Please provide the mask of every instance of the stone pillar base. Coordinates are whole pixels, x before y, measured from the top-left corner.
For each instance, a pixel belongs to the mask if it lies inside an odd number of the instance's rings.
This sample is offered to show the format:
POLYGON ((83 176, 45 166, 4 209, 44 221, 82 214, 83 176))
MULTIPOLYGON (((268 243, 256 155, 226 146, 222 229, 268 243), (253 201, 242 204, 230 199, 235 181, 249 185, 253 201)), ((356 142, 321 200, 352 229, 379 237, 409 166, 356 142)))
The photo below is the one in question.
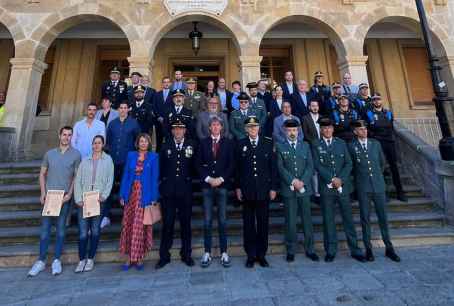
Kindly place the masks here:
POLYGON ((240 60, 241 74, 243 88, 250 82, 255 82, 261 79, 260 66, 261 61, 263 57, 261 56, 240 56, 239 59, 240 60))

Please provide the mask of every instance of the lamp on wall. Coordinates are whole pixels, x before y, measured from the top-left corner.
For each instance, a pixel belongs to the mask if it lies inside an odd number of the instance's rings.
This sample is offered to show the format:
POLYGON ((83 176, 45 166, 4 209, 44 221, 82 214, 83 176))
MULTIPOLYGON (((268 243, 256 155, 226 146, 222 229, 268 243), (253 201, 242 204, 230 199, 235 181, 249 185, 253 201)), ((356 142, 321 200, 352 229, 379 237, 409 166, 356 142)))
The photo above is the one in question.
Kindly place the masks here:
POLYGON ((444 160, 454 160, 454 139, 451 133, 448 120, 445 109, 445 107, 453 106, 452 105, 454 98, 450 97, 446 83, 442 80, 441 73, 442 67, 438 64, 439 58, 434 55, 431 35, 424 7, 421 0, 415 0, 425 45, 429 59, 432 82, 432 84, 435 95, 433 99, 436 109, 436 113, 439 123, 442 135, 442 138, 439 142, 439 147, 441 158, 444 160))
POLYGON ((200 49, 200 40, 202 39, 203 35, 203 33, 199 31, 198 32, 197 26, 198 22, 193 22, 193 32, 192 30, 189 34, 189 37, 192 41, 192 48, 194 52, 194 53, 197 57, 197 55, 200 49))

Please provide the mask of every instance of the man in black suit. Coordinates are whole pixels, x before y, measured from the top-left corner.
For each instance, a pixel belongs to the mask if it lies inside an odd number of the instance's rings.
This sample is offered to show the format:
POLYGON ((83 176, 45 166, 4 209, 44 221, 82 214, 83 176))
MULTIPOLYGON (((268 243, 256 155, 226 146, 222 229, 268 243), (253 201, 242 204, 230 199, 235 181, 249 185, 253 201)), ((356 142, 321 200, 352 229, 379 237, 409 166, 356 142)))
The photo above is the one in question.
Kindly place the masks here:
POLYGON ((108 97, 112 104, 112 108, 116 110, 119 106, 120 102, 128 99, 127 90, 127 85, 124 81, 120 80, 121 74, 118 68, 114 67, 110 72, 110 80, 105 82, 102 87, 101 97, 108 97))
POLYGON ((163 124, 164 124, 164 120, 168 107, 173 104, 172 101, 172 95, 170 89, 171 81, 169 77, 164 77, 162 80, 162 89, 154 94, 153 101, 154 120, 154 124, 156 131, 156 135, 157 151, 159 152, 160 148, 165 136, 163 124))
POLYGON ((244 247, 247 254, 246 268, 253 268, 255 260, 263 267, 268 267, 269 265, 265 257, 268 247, 269 201, 275 199, 279 185, 276 159, 273 149, 273 143, 271 139, 267 137, 259 137, 260 124, 255 117, 250 117, 244 121, 248 135, 248 137, 238 141, 235 154, 236 164, 236 178, 235 182, 237 199, 243 204, 243 231, 244 247))
POLYGON ((153 105, 154 103, 154 99, 156 92, 156 90, 150 86, 150 81, 148 76, 147 75, 143 75, 141 79, 141 86, 142 84, 145 88, 145 92, 144 97, 145 102, 153 105))
POLYGON ((134 88, 134 94, 135 102, 130 106, 131 108, 130 113, 131 117, 136 119, 139 124, 142 133, 147 133, 152 134, 153 124, 153 112, 152 105, 148 103, 145 103, 144 99, 144 95, 145 89, 142 85, 138 85, 138 86, 134 88))
POLYGON ((202 140, 199 145, 196 156, 196 165, 202 185, 204 216, 204 246, 205 250, 201 260, 201 267, 207 267, 211 264, 212 232, 213 208, 215 202, 218 206, 218 225, 219 239, 221 258, 221 266, 230 267, 230 260, 227 251, 226 214, 226 210, 228 194, 228 189, 235 170, 233 141, 220 135, 223 127, 223 121, 219 117, 215 116, 210 119, 209 124, 210 136, 202 140))
POLYGON ((219 78, 217 85, 216 93, 217 93, 221 102, 222 107, 222 111, 228 115, 234 110, 232 105, 232 101, 233 93, 226 89, 226 82, 224 78, 219 78))
POLYGON ((267 90, 267 81, 266 79, 262 79, 257 82, 257 97, 265 102, 265 105, 268 112, 269 112, 270 109, 269 108, 270 103, 273 98, 270 92, 268 91, 267 90))
POLYGON ((132 105, 135 101, 135 94, 134 90, 137 86, 142 85, 141 81, 142 77, 142 73, 141 75, 140 73, 135 71, 136 72, 132 72, 130 76, 131 84, 132 85, 128 85, 127 89, 127 93, 129 104, 132 105))
POLYGON ((173 103, 167 106, 164 116, 163 129, 165 138, 165 141, 171 139, 171 123, 174 116, 180 116, 181 120, 185 123, 186 129, 186 138, 190 139, 194 139, 196 135, 195 130, 194 120, 192 111, 184 106, 185 94, 184 90, 175 90, 172 94, 173 103))
POLYGON ((283 93, 283 98, 286 100, 290 100, 292 94, 298 91, 297 85, 294 81, 294 77, 292 71, 287 71, 284 76, 285 80, 285 82, 281 84, 284 94, 283 93))
POLYGON ((319 106, 319 102, 315 99, 311 99, 309 106, 309 114, 305 115, 302 121, 302 127, 304 134, 304 140, 311 144, 316 140, 320 139, 320 127, 318 121, 320 117, 319 112, 320 107, 319 106))
POLYGON ((159 269, 170 263, 171 255, 169 251, 173 245, 174 226, 177 213, 180 224, 180 232, 182 244, 180 252, 181 260, 188 266, 194 266, 194 261, 191 256, 191 225, 192 203, 192 181, 194 173, 193 163, 195 154, 194 144, 189 140, 185 138, 186 128, 185 124, 180 116, 174 116, 171 123, 173 139, 163 144, 159 154, 160 170, 160 184, 159 188, 161 197, 161 206, 163 218, 160 246, 160 259, 155 268, 159 269))
POLYGON ((306 81, 305 80, 302 80, 298 81, 297 86, 298 87, 297 91, 292 94, 290 99, 292 106, 292 114, 296 116, 302 121, 304 115, 307 115, 309 112, 309 103, 311 100, 311 96, 309 92, 308 91, 308 85, 306 81))

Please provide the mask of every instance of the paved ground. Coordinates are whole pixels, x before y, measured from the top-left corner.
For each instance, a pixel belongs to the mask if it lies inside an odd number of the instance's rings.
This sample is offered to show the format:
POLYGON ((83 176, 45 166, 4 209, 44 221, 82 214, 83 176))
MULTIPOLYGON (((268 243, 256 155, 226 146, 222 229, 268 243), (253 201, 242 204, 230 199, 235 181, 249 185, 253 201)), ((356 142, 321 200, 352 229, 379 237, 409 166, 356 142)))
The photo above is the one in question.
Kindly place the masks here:
POLYGON ((234 258, 232 268, 224 269, 216 262, 206 269, 196 267, 189 269, 177 261, 157 272, 152 268, 155 262, 149 263, 144 272, 131 271, 122 273, 117 264, 99 264, 93 272, 75 275, 72 266, 64 267, 64 274, 53 278, 48 271, 41 273, 38 277, 31 279, 25 277, 27 269, 0 269, 0 305, 40 305, 44 306, 59 305, 141 305, 252 305, 256 306, 281 305, 418 305, 422 306, 435 305, 454 306, 454 246, 439 247, 398 249, 403 261, 398 264, 391 262, 383 257, 383 250, 376 250, 376 262, 363 264, 354 261, 345 254, 339 254, 335 262, 328 264, 323 262, 313 263, 301 255, 291 264, 287 264, 281 256, 269 256, 271 267, 267 269, 259 268, 248 270, 243 266, 244 258, 234 258))

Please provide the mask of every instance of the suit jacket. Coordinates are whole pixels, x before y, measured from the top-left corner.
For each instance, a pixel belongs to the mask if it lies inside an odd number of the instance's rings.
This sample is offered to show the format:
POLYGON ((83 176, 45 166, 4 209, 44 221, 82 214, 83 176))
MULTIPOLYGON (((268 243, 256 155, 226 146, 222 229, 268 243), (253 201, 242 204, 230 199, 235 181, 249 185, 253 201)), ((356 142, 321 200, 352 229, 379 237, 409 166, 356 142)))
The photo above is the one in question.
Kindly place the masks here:
POLYGON ((304 134, 304 139, 310 144, 319 139, 319 133, 317 132, 317 128, 315 123, 311 116, 310 112, 309 114, 308 114, 303 117, 302 126, 302 127, 304 134))
MULTIPOLYGON (((225 104, 226 102, 225 108, 227 108, 223 111, 226 111, 229 115, 234 109, 232 105, 232 101, 233 93, 230 91, 226 89, 225 91, 226 93, 226 99, 225 104)), ((217 90, 215 91, 218 97, 220 98, 220 96, 217 90)))
MULTIPOLYGON (((276 100, 272 99, 271 99, 267 107, 268 111, 268 116, 265 127, 265 135, 269 137, 272 137, 273 131, 274 119, 281 115, 283 113, 282 112, 276 100)), ((282 102, 283 102, 287 100, 283 99, 282 102)))
MULTIPOLYGON (((283 122, 284 124, 285 120, 289 119, 282 114, 282 115, 281 115, 274 119, 273 128, 273 138, 276 143, 281 143, 286 141, 287 137, 286 131, 284 127, 283 126, 283 122)), ((298 139, 299 141, 303 141, 304 137, 304 135, 301 127, 299 127, 298 130, 298 139)), ((293 115, 292 115, 291 119, 294 119, 300 122, 299 118, 293 115)))
POLYGON ((143 171, 141 175, 137 176, 135 172, 138 158, 139 155, 137 151, 130 151, 128 154, 124 169, 120 189, 120 197, 126 202, 128 202, 133 183, 138 178, 142 186, 141 207, 146 207, 157 201, 159 197, 158 187, 159 171, 159 158, 158 154, 149 151, 144 161, 143 171))
MULTIPOLYGON (((290 100, 292 94, 290 93, 288 88, 286 82, 285 82, 281 84, 281 86, 283 90, 283 97, 286 99, 290 100)), ((294 81, 293 83, 293 93, 298 92, 298 88, 296 83, 294 81)))
POLYGON ((313 194, 312 180, 314 169, 312 156, 310 147, 306 142, 298 141, 295 149, 294 150, 287 140, 286 142, 276 144, 277 158, 277 165, 280 178, 280 194, 284 197, 298 197, 309 196, 313 194), (292 190, 290 187, 294 179, 298 179, 303 181, 305 190, 303 194, 297 190, 292 190))
POLYGON ((160 117, 164 118, 166 112, 169 105, 173 105, 171 91, 169 88, 169 93, 165 101, 164 99, 164 95, 163 90, 154 93, 153 104, 154 108, 154 112, 157 117, 160 117))
POLYGON ((131 106, 130 114, 132 118, 135 118, 139 124, 142 133, 149 133, 152 128, 153 124, 153 108, 151 104, 145 102, 139 107, 138 108, 135 101, 131 106))
POLYGON ((236 169, 235 187, 241 189, 243 197, 246 201, 269 201, 269 190, 278 191, 279 183, 277 172, 276 156, 273 150, 273 144, 272 140, 266 137, 259 137, 257 145, 254 149, 248 137, 237 142, 235 153, 236 169))
MULTIPOLYGON (((106 129, 110 122, 119 117, 118 111, 111 109, 109 113, 109 116, 107 120, 106 129)), ((103 110, 101 109, 96 112, 95 119, 100 120, 101 122, 101 118, 103 114, 103 110)))
POLYGON ((349 145, 349 150, 352 157, 355 181, 355 186, 358 193, 385 193, 386 187, 383 173, 385 165, 385 158, 380 143, 376 140, 369 138, 367 140, 367 150, 364 149, 356 137, 349 145))
POLYGON ((185 139, 181 150, 177 150, 175 142, 171 140, 163 144, 159 154, 160 166, 160 194, 165 197, 175 196, 180 197, 187 196, 192 194, 192 180, 194 176, 194 162, 196 149, 192 141, 185 139))
POLYGON ((303 100, 298 90, 292 94, 290 101, 291 101, 292 110, 292 114, 296 116, 302 121, 303 116, 308 114, 309 112, 308 106, 311 100, 312 94, 311 96, 310 92, 306 92, 306 98, 307 106, 305 105, 303 100))
MULTIPOLYGON (((186 138, 191 139, 195 139, 196 136, 194 120, 192 111, 183 106, 179 114, 186 126, 186 138)), ((166 137, 171 137, 171 121, 172 117, 177 115, 174 104, 172 103, 167 106, 164 116, 163 129, 166 137)))
POLYGON ((119 103, 125 100, 128 100, 128 94, 127 85, 124 81, 120 80, 118 81, 117 86, 114 86, 112 81, 109 80, 104 83, 101 90, 101 96, 109 98, 111 102, 114 109, 118 109, 119 103))
MULTIPOLYGON (((212 114, 206 111, 199 113, 196 119, 196 132, 197 136, 199 139, 203 139, 209 136, 210 135, 209 128, 208 124, 212 114)), ((223 129, 221 133, 223 137, 231 138, 229 124, 227 114, 226 114, 222 112, 217 114, 217 115, 223 122, 223 129)))
POLYGON ((352 170, 352 162, 346 143, 340 138, 333 137, 331 145, 328 147, 323 139, 314 142, 313 149, 312 147, 315 168, 318 172, 320 188, 320 193, 323 195, 337 195, 348 196, 352 191, 352 186, 350 177, 352 170), (333 188, 327 188, 335 176, 341 179, 343 183, 342 188, 342 194, 340 194, 333 188))
POLYGON ((212 148, 212 138, 210 136, 200 141, 196 156, 196 165, 199 176, 202 183, 202 188, 211 188, 211 185, 205 182, 206 177, 218 178, 221 177, 225 180, 218 188, 229 188, 231 184, 230 182, 234 175, 235 166, 234 155, 234 145, 232 141, 222 136, 219 141, 219 148, 216 159, 214 158, 212 148))

